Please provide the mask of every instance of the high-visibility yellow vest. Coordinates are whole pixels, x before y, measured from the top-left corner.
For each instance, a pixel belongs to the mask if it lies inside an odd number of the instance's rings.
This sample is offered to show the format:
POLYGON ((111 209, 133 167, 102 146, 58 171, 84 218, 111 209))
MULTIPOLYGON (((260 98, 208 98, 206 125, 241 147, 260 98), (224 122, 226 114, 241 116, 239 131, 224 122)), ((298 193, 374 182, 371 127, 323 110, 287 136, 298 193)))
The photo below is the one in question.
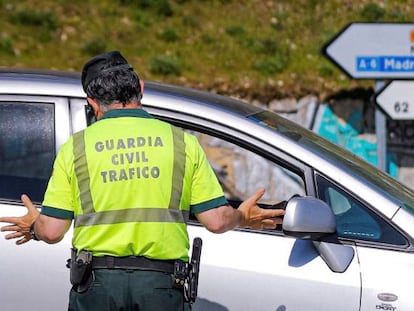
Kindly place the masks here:
POLYGON ((190 212, 190 206, 199 211, 226 204, 222 190, 196 138, 169 124, 155 119, 141 109, 121 109, 107 112, 104 118, 86 129, 73 135, 61 149, 55 162, 53 175, 49 183, 43 204, 42 213, 52 216, 66 218, 73 212, 74 224, 73 246, 79 250, 90 250, 97 256, 107 255, 116 256, 142 255, 150 258, 188 260, 189 240, 186 227, 190 212))

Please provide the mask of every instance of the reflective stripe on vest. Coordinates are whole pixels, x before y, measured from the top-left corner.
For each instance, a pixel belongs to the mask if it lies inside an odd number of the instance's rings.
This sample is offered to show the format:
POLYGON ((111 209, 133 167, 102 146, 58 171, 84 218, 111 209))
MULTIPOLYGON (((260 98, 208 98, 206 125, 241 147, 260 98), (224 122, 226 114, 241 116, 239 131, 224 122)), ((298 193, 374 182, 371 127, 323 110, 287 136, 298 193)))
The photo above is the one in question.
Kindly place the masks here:
POLYGON ((74 168, 78 183, 80 194, 81 207, 84 214, 75 216, 74 227, 88 226, 104 224, 110 224, 132 222, 163 222, 186 223, 189 218, 190 211, 180 210, 180 205, 185 169, 186 156, 185 151, 184 132, 177 127, 171 126, 173 136, 174 164, 172 178, 172 192, 168 208, 134 208, 119 210, 114 210, 99 212, 95 211, 90 188, 90 179, 85 149, 85 137, 84 131, 77 132, 73 136, 74 168))
POLYGON ((85 150, 85 142, 84 131, 81 131, 74 134, 73 139, 74 164, 74 168, 78 183, 79 190, 80 194, 81 206, 85 214, 95 212, 89 186, 90 186, 90 179, 87 162, 85 150))

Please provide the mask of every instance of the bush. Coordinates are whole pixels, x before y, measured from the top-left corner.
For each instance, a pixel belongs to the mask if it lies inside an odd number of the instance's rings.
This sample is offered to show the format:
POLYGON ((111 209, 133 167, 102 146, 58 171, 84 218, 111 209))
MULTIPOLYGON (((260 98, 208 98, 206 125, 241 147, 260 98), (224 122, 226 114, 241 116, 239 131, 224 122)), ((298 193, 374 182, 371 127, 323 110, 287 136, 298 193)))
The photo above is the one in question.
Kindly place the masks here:
POLYGON ((5 55, 13 55, 14 53, 12 43, 13 42, 9 39, 0 39, 0 54, 5 55))
POLYGON ((53 37, 50 32, 44 31, 39 31, 35 36, 36 40, 41 43, 47 43, 52 41, 53 39, 53 37))
POLYGON ((217 37, 209 34, 203 33, 201 37, 201 41, 205 44, 210 45, 216 44, 218 40, 217 37))
POLYGON ((169 1, 167 0, 140 0, 136 1, 138 8, 145 9, 149 9, 154 10, 157 14, 158 15, 164 17, 169 17, 173 15, 173 10, 169 1))
POLYGON ((185 27, 186 26, 194 28, 200 28, 200 25, 196 17, 190 15, 186 15, 182 17, 182 23, 185 27))
POLYGON ((323 64, 319 66, 318 71, 321 76, 326 77, 331 77, 333 76, 335 72, 332 66, 328 64, 323 64))
POLYGON ((154 22, 151 17, 151 16, 144 14, 141 11, 137 10, 132 15, 134 19, 135 28, 138 30, 144 30, 150 27, 154 24, 154 22))
POLYGON ((361 16, 364 20, 369 21, 378 21, 384 18, 385 14, 385 10, 375 3, 367 3, 363 8, 361 12, 361 16))
POLYGON ((244 35, 245 34, 245 30, 242 26, 234 25, 236 26, 231 26, 227 27, 225 31, 226 31, 227 34, 234 37, 240 37, 244 35))
POLYGON ((160 35, 160 37, 163 41, 168 42, 174 42, 178 40, 179 38, 179 36, 176 30, 172 28, 166 28, 160 35))
POLYGON ((86 42, 82 47, 82 52, 89 55, 95 55, 103 53, 106 51, 106 46, 105 42, 101 39, 99 38, 95 38, 90 41, 86 42))
POLYGON ((27 26, 35 26, 44 27, 49 30, 53 31, 57 29, 57 18, 54 12, 43 11, 29 10, 20 11, 10 17, 11 21, 14 23, 27 26))
POLYGON ((257 54, 261 54, 270 55, 277 53, 283 54, 286 52, 282 52, 286 49, 281 45, 274 39, 250 39, 243 41, 243 46, 247 48, 251 51, 257 54))
POLYGON ((254 63, 253 66, 254 69, 262 74, 266 75, 270 75, 277 74, 282 72, 288 67, 289 61, 288 57, 286 55, 276 54, 276 55, 259 60, 254 63))
POLYGON ((174 75, 178 76, 181 72, 179 68, 179 63, 177 59, 167 56, 156 56, 150 59, 150 69, 151 73, 155 74, 166 75, 174 75))

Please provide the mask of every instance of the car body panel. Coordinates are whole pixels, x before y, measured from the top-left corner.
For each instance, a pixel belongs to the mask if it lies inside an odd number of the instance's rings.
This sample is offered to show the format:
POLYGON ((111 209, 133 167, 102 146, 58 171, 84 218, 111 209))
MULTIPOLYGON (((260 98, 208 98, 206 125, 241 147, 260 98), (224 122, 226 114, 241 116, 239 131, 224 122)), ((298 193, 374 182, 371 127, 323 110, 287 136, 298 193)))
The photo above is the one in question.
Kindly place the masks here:
POLYGON ((412 287, 410 285, 411 281, 414 277, 414 265, 413 254, 402 252, 385 251, 373 248, 358 247, 358 255, 360 263, 362 279, 361 286, 362 284, 361 303, 361 310, 411 310, 414 302, 412 287), (378 295, 392 293, 398 298, 394 301, 380 300, 378 295), (388 263, 389 267, 385 267, 388 263))
POLYGON ((403 209, 399 209, 392 219, 395 224, 399 227, 404 229, 410 236, 414 236, 414 221, 410 213, 403 209))
MULTIPOLYGON (((66 310, 68 306, 70 285, 69 278, 69 269, 65 268, 66 260, 70 257, 71 237, 72 228, 70 231, 59 244, 51 245, 41 242, 37 242, 27 243, 21 246, 16 246, 13 242, 2 239, 0 241, 1 252, 0 259, 0 282, 1 286, 0 297, 0 306, 2 310, 14 311, 21 310, 66 310), (21 293, 26 293, 21 297, 21 293)), ((12 216, 23 215, 28 211, 20 204, 5 204, 0 201, 1 216, 12 216)))
POLYGON ((208 302, 233 310, 302 310, 305 305, 313 310, 332 310, 332 305, 336 305, 339 298, 344 299, 345 304, 337 310, 359 310, 360 272, 356 257, 345 273, 337 274, 332 272, 318 255, 313 246, 311 241, 306 241, 260 233, 252 234, 248 232, 234 231, 221 235, 212 234, 200 227, 189 227, 190 236, 198 236, 203 239, 202 268, 200 273, 199 298, 195 307, 204 307, 208 302), (327 298, 326 292, 331 293, 327 298), (211 286, 215 284, 220 286, 211 286))

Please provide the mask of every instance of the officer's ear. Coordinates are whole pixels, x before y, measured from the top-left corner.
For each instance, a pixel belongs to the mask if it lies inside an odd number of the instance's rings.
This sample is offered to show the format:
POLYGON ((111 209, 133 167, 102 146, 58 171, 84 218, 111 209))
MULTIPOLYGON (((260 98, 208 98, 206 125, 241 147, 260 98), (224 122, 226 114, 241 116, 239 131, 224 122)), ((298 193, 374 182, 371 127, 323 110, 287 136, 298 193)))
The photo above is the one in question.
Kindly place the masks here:
POLYGON ((92 98, 88 97, 86 99, 89 105, 91 105, 95 113, 97 113, 99 110, 99 105, 97 101, 92 98))
POLYGON ((138 96, 138 101, 140 105, 141 103, 141 101, 143 96, 144 88, 144 82, 143 80, 138 78, 139 86, 140 88, 138 96))
POLYGON ((95 119, 99 119, 103 114, 104 113, 100 110, 100 106, 98 102, 92 98, 88 97, 87 96, 88 107, 89 105, 92 109, 92 110, 88 116, 89 119, 91 114, 92 115, 95 116, 95 119))
POLYGON ((144 88, 144 81, 141 79, 139 79, 140 88, 141 98, 143 96, 144 88))

